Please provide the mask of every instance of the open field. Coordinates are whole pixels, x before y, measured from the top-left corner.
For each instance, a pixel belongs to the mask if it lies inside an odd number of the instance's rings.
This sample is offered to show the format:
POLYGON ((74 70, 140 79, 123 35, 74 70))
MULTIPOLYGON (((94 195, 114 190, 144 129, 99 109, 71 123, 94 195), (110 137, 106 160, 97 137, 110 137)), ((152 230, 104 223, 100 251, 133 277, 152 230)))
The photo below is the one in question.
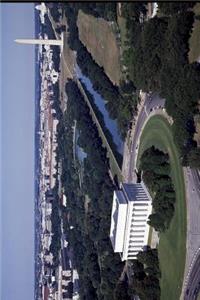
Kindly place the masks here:
MULTIPOLYGON (((200 19, 198 21, 197 18, 194 22, 193 27, 193 31, 189 40, 190 51, 189 52, 189 61, 192 62, 199 60, 200 60, 200 19)), ((200 3, 197 3, 194 7, 193 11, 194 9, 195 16, 199 16, 199 19, 200 17, 200 3)))
POLYGON ((160 265, 162 276, 160 284, 161 288, 161 300, 175 300, 179 299, 181 292, 183 280, 186 254, 186 210, 185 189, 183 173, 182 167, 180 163, 177 149, 174 143, 170 125, 164 117, 156 115, 150 118, 143 131, 141 136, 137 163, 139 166, 139 160, 144 150, 153 145, 163 151, 168 152, 170 158, 171 172, 176 193, 176 198, 175 213, 168 230, 160 235, 160 240, 158 249, 160 265))
POLYGON ((77 23, 79 30, 79 35, 80 39, 87 49, 91 54, 93 58, 98 64, 104 68, 105 72, 110 79, 114 84, 119 85, 120 77, 120 55, 119 48, 116 41, 116 37, 111 26, 108 22, 103 19, 94 17, 90 15, 85 14, 81 11, 79 11, 77 23))

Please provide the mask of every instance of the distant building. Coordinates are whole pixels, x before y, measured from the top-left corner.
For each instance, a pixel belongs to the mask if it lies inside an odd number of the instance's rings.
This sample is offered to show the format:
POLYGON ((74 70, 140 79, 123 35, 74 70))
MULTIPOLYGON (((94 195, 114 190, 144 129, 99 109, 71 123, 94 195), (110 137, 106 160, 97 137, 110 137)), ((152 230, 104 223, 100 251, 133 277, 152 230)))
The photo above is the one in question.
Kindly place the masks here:
POLYGON ((145 186, 144 183, 138 183, 134 184, 121 184, 121 190, 114 191, 113 200, 111 220, 110 235, 111 242, 113 247, 114 251, 120 253, 122 261, 129 259, 135 259, 139 251, 143 250, 143 247, 147 245, 149 232, 149 226, 147 223, 148 218, 152 210, 152 199, 145 186))
POLYGON ((53 69, 50 74, 53 85, 54 84, 58 81, 59 75, 60 74, 53 69))
POLYGON ((40 19, 42 24, 46 23, 45 22, 45 18, 44 17, 47 12, 47 10, 46 6, 44 2, 43 2, 39 5, 35 6, 35 9, 40 11, 40 19))

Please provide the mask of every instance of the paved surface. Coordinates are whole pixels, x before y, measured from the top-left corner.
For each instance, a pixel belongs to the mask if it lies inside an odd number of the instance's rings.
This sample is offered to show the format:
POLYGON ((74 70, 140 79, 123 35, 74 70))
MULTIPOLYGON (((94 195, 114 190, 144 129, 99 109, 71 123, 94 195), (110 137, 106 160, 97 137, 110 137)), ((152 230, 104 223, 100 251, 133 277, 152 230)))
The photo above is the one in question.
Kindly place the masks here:
POLYGON ((185 275, 182 299, 196 299, 197 294, 200 287, 199 285, 200 279, 200 213, 200 179, 199 172, 196 170, 188 168, 184 168, 185 179, 186 183, 186 188, 187 210, 187 251, 186 262, 185 275))
POLYGON ((134 130, 134 135, 131 141, 131 143, 129 157, 125 157, 125 160, 127 160, 127 163, 123 163, 123 174, 127 182, 136 182, 137 180, 137 176, 135 172, 136 166, 137 150, 138 152, 139 141, 142 130, 146 122, 149 118, 152 115, 157 111, 163 111, 165 100, 160 98, 158 95, 154 94, 144 94, 141 105, 140 109, 136 122, 134 130))
POLYGON ((198 294, 200 290, 200 271, 199 273, 200 267, 200 255, 198 250, 198 254, 196 260, 195 258, 194 266, 191 271, 187 286, 185 291, 184 300, 190 300, 197 299, 198 294))
MULTIPOLYGON (((198 172, 189 168, 184 168, 184 174, 186 186, 187 212, 187 246, 186 261, 184 281, 182 294, 181 299, 187 300, 191 299, 196 299, 198 292, 200 289, 200 249, 199 251, 200 245, 200 177, 198 172)), ((125 158, 126 162, 123 163, 123 175, 127 182, 137 182, 136 167, 136 162, 139 143, 140 137, 143 129, 145 125, 148 120, 152 115, 157 113, 161 113, 162 109, 164 105, 164 99, 160 99, 157 95, 145 95, 137 118, 133 134, 131 141, 130 150, 127 146, 125 158)), ((165 111, 162 112, 165 114, 165 111)))

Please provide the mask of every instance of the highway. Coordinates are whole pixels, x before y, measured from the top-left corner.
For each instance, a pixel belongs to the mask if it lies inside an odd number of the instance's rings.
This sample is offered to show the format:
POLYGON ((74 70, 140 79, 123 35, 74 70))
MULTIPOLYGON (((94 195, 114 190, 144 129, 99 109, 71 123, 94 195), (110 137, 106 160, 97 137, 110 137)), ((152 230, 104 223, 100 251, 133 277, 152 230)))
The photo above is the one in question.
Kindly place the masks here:
POLYGON ((200 180, 200 176, 199 171, 195 169, 191 169, 191 174, 193 178, 194 185, 196 189, 196 192, 197 194, 200 201, 200 184, 199 186, 200 180))
POLYGON ((185 291, 185 295, 184 300, 196 300, 199 292, 200 290, 200 271, 199 273, 200 267, 200 254, 198 254, 198 256, 196 260, 195 261, 194 266, 190 274, 190 277, 185 291))
POLYGON ((200 289, 200 229, 200 220, 199 216, 200 208, 200 180, 199 171, 194 169, 186 168, 185 169, 186 187, 187 187, 186 191, 187 201, 187 254, 185 275, 184 290, 184 299, 187 300, 192 299, 196 299, 197 296, 200 289))

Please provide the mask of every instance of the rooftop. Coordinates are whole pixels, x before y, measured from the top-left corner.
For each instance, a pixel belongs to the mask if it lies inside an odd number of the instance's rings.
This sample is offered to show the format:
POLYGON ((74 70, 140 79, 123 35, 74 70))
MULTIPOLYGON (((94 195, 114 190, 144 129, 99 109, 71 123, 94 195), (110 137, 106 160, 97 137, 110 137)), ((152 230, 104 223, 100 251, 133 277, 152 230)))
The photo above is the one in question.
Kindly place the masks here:
POLYGON ((140 183, 132 184, 123 183, 122 186, 122 191, 124 192, 125 196, 127 199, 127 201, 150 201, 151 198, 143 182, 140 183))
POLYGON ((121 183, 121 190, 114 191, 113 200, 111 219, 110 235, 110 239, 114 250, 114 252, 122 252, 123 250, 124 241, 125 233, 127 225, 126 225, 129 212, 129 205, 132 202, 141 202, 141 205, 146 205, 147 202, 151 202, 151 198, 143 182, 134 184, 121 183))

